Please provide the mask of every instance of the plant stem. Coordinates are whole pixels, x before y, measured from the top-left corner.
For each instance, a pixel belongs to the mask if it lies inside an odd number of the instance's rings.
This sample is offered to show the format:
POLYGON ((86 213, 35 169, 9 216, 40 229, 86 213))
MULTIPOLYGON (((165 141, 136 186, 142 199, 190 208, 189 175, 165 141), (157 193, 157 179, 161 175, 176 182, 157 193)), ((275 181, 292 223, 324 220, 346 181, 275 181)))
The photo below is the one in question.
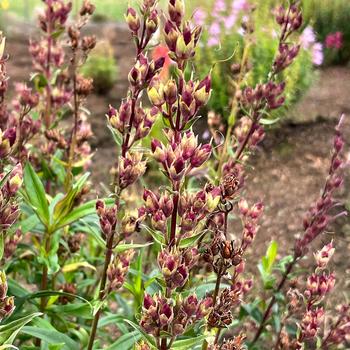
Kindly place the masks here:
POLYGON ((276 290, 274 295, 273 295, 267 308, 264 313, 263 318, 258 329, 252 342, 251 345, 255 344, 260 337, 264 329, 266 323, 270 315, 272 308, 276 301, 276 293, 280 292, 288 278, 288 277, 297 261, 297 259, 295 258, 291 261, 286 270, 276 290))
MULTIPOLYGON (((43 267, 41 285, 41 291, 44 291, 48 289, 48 268, 46 264, 43 267)), ((44 237, 44 242, 45 252, 46 256, 49 253, 51 244, 51 232, 47 230, 46 231, 44 237)), ((40 306, 40 311, 44 313, 47 303, 47 298, 42 296, 40 306)))
POLYGON ((67 190, 71 182, 71 173, 76 145, 77 141, 76 138, 78 126, 79 116, 79 103, 77 89, 76 55, 76 51, 73 49, 73 54, 71 62, 73 70, 73 85, 74 107, 74 123, 73 128, 71 134, 69 148, 67 174, 66 185, 67 190))
POLYGON ((174 195, 173 200, 173 210, 171 220, 171 225, 169 241, 169 248, 170 248, 175 245, 176 239, 176 235, 177 219, 178 205, 179 199, 179 195, 178 193, 174 195))
POLYGON ((44 123, 47 130, 50 128, 51 124, 51 84, 50 86, 51 72, 50 66, 51 64, 51 58, 52 40, 53 42, 52 33, 53 30, 52 25, 52 19, 51 21, 52 14, 52 10, 51 6, 48 6, 49 17, 47 29, 47 58, 45 72, 45 77, 47 81, 46 90, 46 103, 44 115, 44 123))
MULTIPOLYGON (((103 301, 105 298, 107 293, 106 292, 107 272, 111 259, 113 251, 114 233, 109 236, 106 246, 105 260, 102 274, 100 286, 99 291, 99 301, 103 301)), ((101 312, 102 305, 101 304, 99 309, 96 313, 93 320, 90 336, 88 346, 87 350, 91 350, 93 347, 94 341, 96 336, 97 328, 101 312)))

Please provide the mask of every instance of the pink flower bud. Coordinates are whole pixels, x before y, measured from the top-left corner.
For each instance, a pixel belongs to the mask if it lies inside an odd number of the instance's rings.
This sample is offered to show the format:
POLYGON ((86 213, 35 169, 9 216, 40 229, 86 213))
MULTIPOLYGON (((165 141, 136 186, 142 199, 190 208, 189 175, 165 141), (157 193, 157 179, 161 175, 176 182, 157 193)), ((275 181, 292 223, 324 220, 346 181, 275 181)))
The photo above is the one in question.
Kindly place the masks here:
POLYGON ((206 162, 209 158, 211 154, 212 150, 212 148, 210 144, 206 144, 197 148, 192 157, 190 162, 193 167, 199 167, 206 162))
POLYGON ((327 266, 329 261, 332 257, 335 251, 335 249, 333 246, 333 241, 330 242, 330 243, 324 246, 321 250, 314 253, 314 256, 318 267, 322 269, 323 269, 327 266))

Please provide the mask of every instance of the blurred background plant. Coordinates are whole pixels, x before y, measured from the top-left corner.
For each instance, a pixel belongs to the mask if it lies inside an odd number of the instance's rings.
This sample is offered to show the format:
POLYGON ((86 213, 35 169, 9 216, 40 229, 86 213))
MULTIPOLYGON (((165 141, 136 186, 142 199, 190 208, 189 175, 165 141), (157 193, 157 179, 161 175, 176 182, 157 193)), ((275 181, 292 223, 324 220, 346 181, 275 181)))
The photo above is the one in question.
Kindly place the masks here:
POLYGON ((117 63, 114 56, 113 49, 112 45, 107 41, 102 41, 97 44, 95 50, 91 54, 82 68, 82 74, 86 77, 93 78, 93 83, 94 89, 98 94, 102 94, 107 92, 111 90, 116 80, 117 74, 117 63))
MULTIPOLYGON (((199 24, 205 24, 208 29, 203 35, 201 47, 195 61, 198 75, 203 75, 213 67, 212 81, 214 94, 213 92, 208 108, 226 119, 230 116, 233 98, 241 86, 232 82, 238 74, 242 74, 240 81, 241 85, 246 84, 255 84, 265 81, 278 43, 278 38, 275 28, 274 18, 272 14, 276 2, 272 0, 262 2, 258 1, 237 0, 231 1, 219 0, 206 6, 199 5, 194 14, 194 20, 199 24), (242 67, 237 63, 242 61, 243 55, 247 67, 242 67), (227 77, 231 77, 232 84, 227 84, 227 77)), ((311 26, 307 26, 302 33, 301 51, 295 63, 284 72, 283 78, 286 82, 286 109, 296 102, 299 98, 309 87, 314 77, 314 67, 323 63, 322 45, 316 41, 316 36, 311 26)))
POLYGON ((345 64, 349 62, 350 58, 350 28, 349 24, 350 18, 350 1, 346 0, 303 0, 303 6, 305 19, 313 26, 317 35, 317 40, 324 43, 325 64, 345 64))

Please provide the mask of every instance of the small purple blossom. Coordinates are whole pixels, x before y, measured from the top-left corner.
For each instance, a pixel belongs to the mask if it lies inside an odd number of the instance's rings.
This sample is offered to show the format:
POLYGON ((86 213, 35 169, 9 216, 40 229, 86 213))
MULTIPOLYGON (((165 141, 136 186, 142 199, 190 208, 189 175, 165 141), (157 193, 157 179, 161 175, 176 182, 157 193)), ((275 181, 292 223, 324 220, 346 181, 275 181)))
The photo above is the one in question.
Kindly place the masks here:
POLYGON ((249 4, 247 0, 233 0, 231 7, 233 12, 237 13, 241 11, 245 11, 249 9, 249 4))
POLYGON ((311 26, 307 26, 302 33, 300 37, 300 39, 301 47, 307 50, 308 49, 310 49, 316 42, 316 36, 314 31, 312 27, 311 26))
POLYGON ((194 13, 193 16, 194 23, 197 25, 204 25, 206 20, 207 16, 206 12, 201 8, 197 8, 194 13))
POLYGON ((213 15, 215 16, 221 13, 226 11, 226 4, 224 0, 216 0, 213 11, 213 15))
POLYGON ((316 65, 322 65, 322 64, 324 60, 323 45, 320 43, 315 43, 312 47, 311 51, 312 57, 312 62, 316 65))

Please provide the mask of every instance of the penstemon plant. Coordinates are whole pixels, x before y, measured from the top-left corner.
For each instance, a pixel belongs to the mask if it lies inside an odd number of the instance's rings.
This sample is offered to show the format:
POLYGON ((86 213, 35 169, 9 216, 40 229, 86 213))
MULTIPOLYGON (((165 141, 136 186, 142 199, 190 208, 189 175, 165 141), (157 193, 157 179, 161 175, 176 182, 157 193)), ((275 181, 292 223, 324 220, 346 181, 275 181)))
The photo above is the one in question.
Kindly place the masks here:
POLYGON ((342 185, 347 162, 342 131, 343 116, 336 128, 330 167, 320 198, 312 205, 302 221, 302 230, 289 255, 277 261, 278 243, 272 241, 258 267, 262 283, 247 276, 246 268, 264 209, 262 201, 251 204, 245 199, 245 189, 249 184, 245 175, 251 156, 265 137, 264 125, 270 112, 274 113, 285 104, 284 70, 292 64, 299 52, 298 32, 302 26, 302 15, 297 1, 277 8, 275 14, 279 32, 279 45, 265 81, 251 87, 238 75, 239 90, 230 114, 244 113, 236 125, 226 125, 208 117, 208 127, 213 139, 204 145, 195 132, 195 124, 211 95, 211 76, 197 77, 192 65, 203 28, 186 20, 184 0, 168 0, 168 9, 162 21, 156 0, 141 0, 138 8, 129 7, 125 17, 135 44, 135 59, 128 76, 128 92, 118 108, 109 107, 106 119, 117 149, 111 194, 106 198, 90 199, 96 195, 88 184, 88 167, 93 160, 88 141, 92 134, 87 122, 84 101, 91 91, 94 82, 79 75, 80 68, 95 45, 96 38, 82 35, 82 29, 96 8, 85 0, 74 22, 67 22, 72 5, 64 0, 44 0, 45 11, 39 16, 42 39, 29 43, 35 71, 32 77, 33 88, 17 84, 17 96, 11 109, 5 105, 4 95, 7 88, 6 57, 1 53, 0 68, 1 175, 0 179, 1 221, 0 328, 0 349, 17 347, 21 349, 135 349, 142 350, 199 349, 206 350, 275 349, 331 349, 347 346, 350 332, 350 307, 345 304, 327 312, 325 301, 335 285, 335 274, 327 269, 335 249, 333 240, 316 252, 309 272, 299 268, 312 245, 338 217, 346 215, 335 198, 336 192, 342 185), (151 60, 146 52, 154 43, 160 31, 174 65, 169 77, 162 75, 165 58, 151 60), (154 123, 162 124, 163 135, 159 139, 150 137, 154 123), (159 187, 151 182, 148 169, 159 169, 159 187), (236 221, 242 225, 238 235, 236 221))

